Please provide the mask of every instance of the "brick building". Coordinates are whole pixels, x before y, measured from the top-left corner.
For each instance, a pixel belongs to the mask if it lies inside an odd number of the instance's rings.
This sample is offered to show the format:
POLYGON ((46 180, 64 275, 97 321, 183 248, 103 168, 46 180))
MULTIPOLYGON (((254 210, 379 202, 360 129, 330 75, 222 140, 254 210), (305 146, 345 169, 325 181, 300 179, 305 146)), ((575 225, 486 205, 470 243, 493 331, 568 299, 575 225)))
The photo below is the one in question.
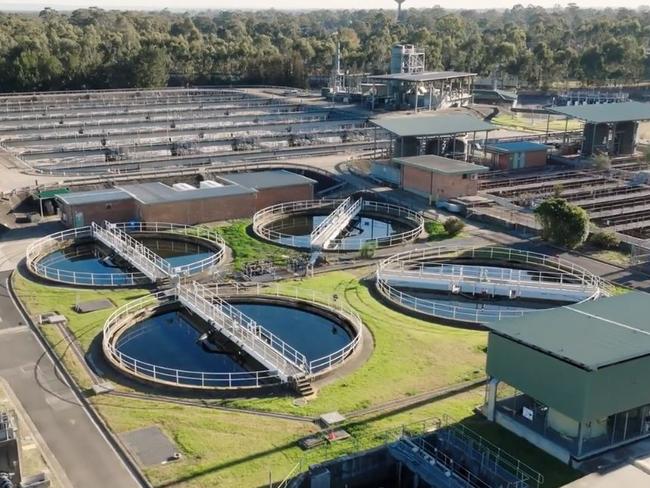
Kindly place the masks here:
POLYGON ((288 201, 313 199, 315 180, 284 170, 225 174, 210 185, 202 185, 198 188, 187 185, 171 186, 158 182, 125 185, 109 189, 69 193, 57 196, 62 223, 70 227, 76 227, 106 220, 113 222, 127 221, 170 222, 190 225, 202 223, 250 217, 258 210, 267 206, 288 201))
POLYGON ((548 146, 543 144, 525 141, 517 141, 513 142, 503 142, 487 145, 485 148, 486 156, 489 160, 489 164, 492 169, 499 170, 511 170, 537 168, 545 166, 548 158, 548 146))

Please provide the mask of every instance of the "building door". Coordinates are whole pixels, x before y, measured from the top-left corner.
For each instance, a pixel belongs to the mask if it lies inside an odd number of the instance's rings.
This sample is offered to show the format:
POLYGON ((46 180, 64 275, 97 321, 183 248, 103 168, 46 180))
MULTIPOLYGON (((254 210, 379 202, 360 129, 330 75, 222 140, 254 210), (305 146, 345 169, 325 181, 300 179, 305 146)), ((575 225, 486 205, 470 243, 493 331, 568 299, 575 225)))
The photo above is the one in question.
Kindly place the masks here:
POLYGON ((83 212, 75 212, 74 215, 74 227, 80 227, 84 226, 84 216, 83 212))
POLYGON ((512 156, 512 169, 520 169, 525 167, 525 153, 514 153, 512 156))

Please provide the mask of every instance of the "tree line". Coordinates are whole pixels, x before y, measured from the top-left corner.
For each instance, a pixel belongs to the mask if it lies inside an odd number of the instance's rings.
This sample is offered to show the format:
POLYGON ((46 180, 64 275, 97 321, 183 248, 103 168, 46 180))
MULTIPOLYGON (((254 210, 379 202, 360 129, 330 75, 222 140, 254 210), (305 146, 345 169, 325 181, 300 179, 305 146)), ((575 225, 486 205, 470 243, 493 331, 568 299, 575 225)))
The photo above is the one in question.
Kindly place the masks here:
POLYGON ((293 13, 273 10, 252 12, 230 11, 177 14, 166 11, 152 13, 109 11, 94 8, 77 10, 67 13, 46 9, 37 14, 0 14, 0 91, 101 88, 152 87, 179 84, 262 83, 305 87, 309 76, 326 76, 330 70, 338 41, 341 45, 343 66, 352 72, 381 73, 387 71, 391 45, 397 42, 412 43, 425 48, 428 70, 446 69, 475 72, 485 76, 495 71, 515 75, 527 87, 547 87, 558 81, 570 79, 589 85, 636 82, 650 77, 650 9, 581 9, 574 5, 553 9, 517 6, 507 10, 451 11, 440 8, 404 10, 402 22, 396 22, 394 11, 369 10, 355 11, 325 10, 293 13))

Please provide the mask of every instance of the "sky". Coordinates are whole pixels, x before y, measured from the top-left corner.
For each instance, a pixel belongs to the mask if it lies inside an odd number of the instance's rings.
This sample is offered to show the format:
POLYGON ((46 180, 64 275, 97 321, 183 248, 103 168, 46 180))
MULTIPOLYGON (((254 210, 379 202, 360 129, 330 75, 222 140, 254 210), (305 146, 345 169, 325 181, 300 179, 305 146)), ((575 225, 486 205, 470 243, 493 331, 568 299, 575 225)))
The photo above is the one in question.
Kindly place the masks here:
MULTIPOLYGON (((106 9, 133 9, 156 10, 167 8, 174 10, 201 9, 217 8, 222 9, 234 8, 263 9, 272 7, 278 9, 294 9, 317 8, 321 5, 331 9, 342 8, 352 8, 367 9, 378 8, 391 9, 395 8, 394 0, 358 0, 354 2, 347 0, 329 0, 325 2, 312 0, 275 0, 271 2, 263 0, 107 0, 53 0, 49 1, 29 0, 0 0, 0 10, 40 10, 47 6, 60 10, 68 10, 77 8, 94 6, 106 9)), ((466 8, 484 9, 489 8, 508 8, 518 3, 525 5, 532 4, 550 7, 558 4, 564 6, 571 1, 542 0, 429 0, 406 0, 403 8, 414 7, 430 7, 434 5, 455 9, 466 8)), ((641 5, 648 5, 650 0, 576 0, 573 2, 582 7, 608 7, 615 8, 620 7, 635 8, 641 5)))

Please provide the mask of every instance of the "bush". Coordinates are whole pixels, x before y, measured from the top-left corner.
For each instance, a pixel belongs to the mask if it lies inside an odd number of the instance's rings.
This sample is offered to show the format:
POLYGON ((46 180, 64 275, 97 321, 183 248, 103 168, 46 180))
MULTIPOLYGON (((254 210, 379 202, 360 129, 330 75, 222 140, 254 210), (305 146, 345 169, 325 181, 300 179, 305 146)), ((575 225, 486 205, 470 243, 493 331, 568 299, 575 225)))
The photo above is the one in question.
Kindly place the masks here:
POLYGON ((377 247, 377 243, 373 241, 369 241, 369 242, 364 243, 360 250, 360 257, 364 259, 371 259, 375 254, 377 247))
POLYGON ((426 221, 424 225, 424 229, 428 236, 429 240, 435 240, 442 239, 447 237, 447 233, 444 226, 442 222, 435 220, 430 221, 426 221))
POLYGON ((594 246, 603 249, 615 249, 619 247, 621 241, 614 232, 600 229, 597 229, 589 234, 588 242, 594 246))
POLYGON ((593 159, 594 164, 598 170, 607 170, 611 169, 611 160, 607 155, 603 154, 598 154, 600 155, 596 155, 593 159))
POLYGON ((448 235, 451 237, 458 235, 463 229, 465 225, 463 221, 455 217, 449 217, 444 223, 444 228, 448 235))
POLYGON ((573 249, 584 243, 589 233, 589 218, 587 212, 583 209, 570 203, 564 199, 560 198, 549 198, 540 204, 535 210, 535 215, 542 228, 542 238, 549 241, 568 248, 573 249))

